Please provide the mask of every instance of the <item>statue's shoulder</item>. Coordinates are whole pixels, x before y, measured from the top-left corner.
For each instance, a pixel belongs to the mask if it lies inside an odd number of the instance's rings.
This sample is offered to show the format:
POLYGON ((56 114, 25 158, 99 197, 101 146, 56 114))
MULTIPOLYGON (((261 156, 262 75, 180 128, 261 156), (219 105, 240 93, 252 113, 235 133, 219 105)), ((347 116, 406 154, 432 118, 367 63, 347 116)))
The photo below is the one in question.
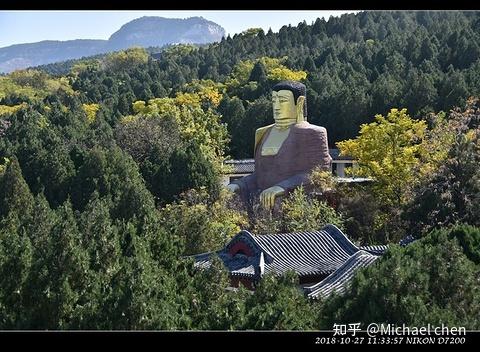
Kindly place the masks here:
POLYGON ((275 124, 272 124, 267 126, 261 127, 256 130, 255 137, 254 154, 255 152, 257 147, 264 136, 274 125, 275 124))
POLYGON ((321 126, 311 124, 305 121, 304 121, 294 125, 294 131, 299 134, 314 135, 321 135, 326 134, 326 128, 321 126))
POLYGON ((261 127, 256 130, 256 136, 259 135, 263 136, 266 132, 274 126, 274 124, 272 124, 270 125, 261 127))

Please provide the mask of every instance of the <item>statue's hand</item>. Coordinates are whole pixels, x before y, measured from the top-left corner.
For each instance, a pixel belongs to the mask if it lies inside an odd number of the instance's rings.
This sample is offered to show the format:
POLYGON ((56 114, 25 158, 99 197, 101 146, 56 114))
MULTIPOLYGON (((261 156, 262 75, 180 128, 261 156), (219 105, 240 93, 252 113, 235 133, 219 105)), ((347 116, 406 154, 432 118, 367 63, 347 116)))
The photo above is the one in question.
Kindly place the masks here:
POLYGON ((278 196, 282 195, 286 192, 285 191, 282 187, 278 186, 275 186, 268 188, 261 192, 260 197, 260 201, 263 207, 268 209, 272 209, 274 205, 275 199, 278 196))
POLYGON ((240 188, 238 184, 230 184, 225 187, 230 191, 234 193, 238 191, 240 188))

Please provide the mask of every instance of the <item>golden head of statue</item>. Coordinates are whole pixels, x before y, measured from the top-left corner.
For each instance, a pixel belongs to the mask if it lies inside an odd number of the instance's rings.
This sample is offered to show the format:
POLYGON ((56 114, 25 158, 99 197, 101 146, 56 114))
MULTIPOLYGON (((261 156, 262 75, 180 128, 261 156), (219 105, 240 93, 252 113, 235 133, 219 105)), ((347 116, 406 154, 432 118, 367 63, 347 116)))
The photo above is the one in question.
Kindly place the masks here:
POLYGON ((306 94, 306 88, 303 83, 292 81, 283 81, 273 86, 272 101, 274 123, 256 130, 254 147, 255 169, 254 173, 233 182, 226 187, 232 191, 239 192, 244 201, 248 201, 255 197, 259 196, 261 204, 266 208, 273 208, 276 200, 301 185, 309 187, 309 175, 314 168, 319 167, 326 170, 330 170, 332 158, 329 154, 327 132, 325 128, 307 123, 306 94))

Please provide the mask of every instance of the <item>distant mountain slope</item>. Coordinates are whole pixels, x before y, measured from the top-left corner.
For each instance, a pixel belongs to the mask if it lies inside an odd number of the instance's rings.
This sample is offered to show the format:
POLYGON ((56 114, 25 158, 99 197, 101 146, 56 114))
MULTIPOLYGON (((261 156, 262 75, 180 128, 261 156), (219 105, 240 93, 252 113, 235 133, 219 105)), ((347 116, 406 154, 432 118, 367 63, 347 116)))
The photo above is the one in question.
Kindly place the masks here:
POLYGON ((157 17, 142 17, 128 23, 123 26, 109 38, 108 45, 111 50, 119 50, 134 46, 150 47, 155 46, 160 46, 172 43, 196 43, 200 44, 220 41, 225 34, 225 30, 220 26, 213 22, 205 20, 201 17, 194 17, 186 19, 176 19, 157 17))
POLYGON ((71 40, 69 41, 43 41, 35 43, 13 45, 8 47, 0 48, 0 72, 10 72, 16 69, 24 68, 54 62, 67 60, 84 56, 90 56, 105 52, 105 48, 106 40, 71 40))
POLYGON ((7 73, 19 69, 73 59, 124 49, 133 46, 149 47, 156 46, 161 46, 172 43, 190 43, 201 44, 219 41, 225 34, 225 30, 217 24, 200 17, 194 17, 186 19, 176 19, 157 17, 141 17, 124 25, 107 40, 96 40, 44 41, 26 44, 19 44, 0 48, 0 72, 7 73))

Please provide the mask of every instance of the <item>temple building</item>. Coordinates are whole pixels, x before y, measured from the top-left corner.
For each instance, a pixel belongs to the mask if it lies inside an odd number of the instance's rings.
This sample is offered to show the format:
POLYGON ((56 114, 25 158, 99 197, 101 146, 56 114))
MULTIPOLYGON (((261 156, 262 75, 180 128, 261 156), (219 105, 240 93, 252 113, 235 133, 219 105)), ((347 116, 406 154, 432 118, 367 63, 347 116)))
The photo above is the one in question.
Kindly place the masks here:
POLYGON ((223 174, 222 184, 226 186, 233 181, 249 175, 253 173, 255 168, 255 159, 245 159, 235 160, 231 159, 233 160, 228 160, 224 161, 224 165, 228 166, 230 170, 223 174))
POLYGON ((365 267, 376 261, 386 250, 388 246, 377 246, 359 247, 353 243, 335 225, 328 225, 319 231, 302 232, 278 234, 256 235, 244 230, 235 235, 224 248, 218 251, 200 254, 193 256, 196 268, 209 268, 213 254, 220 258, 229 272, 232 286, 237 288, 240 283, 252 290, 264 274, 271 273, 281 275, 290 269, 298 273, 300 286, 308 297, 315 298, 322 296, 327 296, 336 291, 341 294, 358 268, 365 267))

